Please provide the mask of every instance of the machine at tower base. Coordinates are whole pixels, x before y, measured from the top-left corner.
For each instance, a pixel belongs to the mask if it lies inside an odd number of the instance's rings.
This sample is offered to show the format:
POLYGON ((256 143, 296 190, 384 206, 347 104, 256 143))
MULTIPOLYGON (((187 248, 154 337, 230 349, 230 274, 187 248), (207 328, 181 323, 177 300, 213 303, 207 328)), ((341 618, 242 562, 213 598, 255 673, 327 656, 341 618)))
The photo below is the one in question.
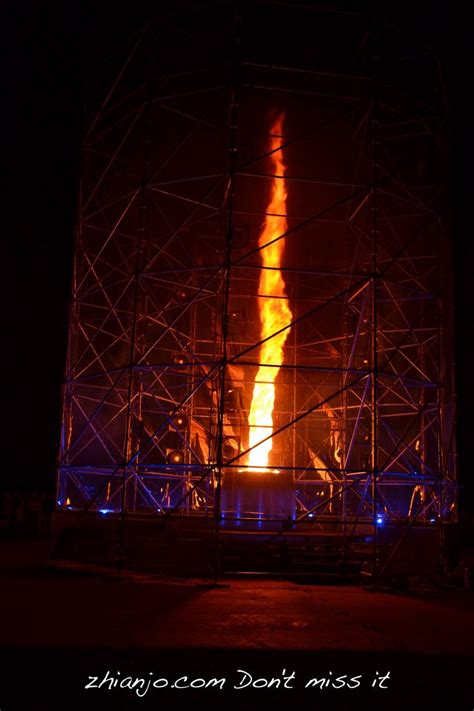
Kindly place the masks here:
POLYGON ((294 520, 296 513, 296 498, 292 472, 265 471, 257 473, 251 470, 225 472, 224 476, 221 515, 224 523, 229 528, 258 529, 274 530, 274 523, 294 520))

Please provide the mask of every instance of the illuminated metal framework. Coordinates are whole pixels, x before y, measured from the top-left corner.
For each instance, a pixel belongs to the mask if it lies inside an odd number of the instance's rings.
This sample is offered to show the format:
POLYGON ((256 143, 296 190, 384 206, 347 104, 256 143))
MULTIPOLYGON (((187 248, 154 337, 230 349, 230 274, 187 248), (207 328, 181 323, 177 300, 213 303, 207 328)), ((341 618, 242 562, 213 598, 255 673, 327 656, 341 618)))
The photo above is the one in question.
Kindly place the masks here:
POLYGON ((348 546, 358 532, 376 532, 383 525, 399 527, 401 538, 411 526, 438 526, 454 517, 456 505, 449 246, 443 219, 442 87, 435 58, 411 45, 397 30, 359 14, 257 2, 237 15, 224 3, 158 17, 140 33, 85 136, 58 479, 58 510, 164 516, 172 514, 218 521, 221 528, 270 530, 339 531, 348 546), (276 111, 284 112, 283 158, 287 168, 288 212, 282 270, 293 318, 285 346, 285 361, 277 377, 271 471, 247 472, 248 415, 260 348, 257 291, 261 262, 257 241, 269 196, 269 130, 276 111), (282 39, 292 36, 291 49, 282 39))

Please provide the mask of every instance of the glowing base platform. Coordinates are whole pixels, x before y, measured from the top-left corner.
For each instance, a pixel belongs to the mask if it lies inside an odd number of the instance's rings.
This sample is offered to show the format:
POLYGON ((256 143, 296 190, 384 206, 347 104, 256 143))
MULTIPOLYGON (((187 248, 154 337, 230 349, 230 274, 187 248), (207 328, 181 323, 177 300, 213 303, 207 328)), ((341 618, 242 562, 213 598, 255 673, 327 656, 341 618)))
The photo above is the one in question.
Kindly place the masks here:
POLYGON ((249 520, 276 520, 281 521, 296 517, 296 500, 292 472, 281 472, 277 469, 271 469, 248 469, 228 470, 224 472, 221 503, 222 519, 227 523, 249 520))

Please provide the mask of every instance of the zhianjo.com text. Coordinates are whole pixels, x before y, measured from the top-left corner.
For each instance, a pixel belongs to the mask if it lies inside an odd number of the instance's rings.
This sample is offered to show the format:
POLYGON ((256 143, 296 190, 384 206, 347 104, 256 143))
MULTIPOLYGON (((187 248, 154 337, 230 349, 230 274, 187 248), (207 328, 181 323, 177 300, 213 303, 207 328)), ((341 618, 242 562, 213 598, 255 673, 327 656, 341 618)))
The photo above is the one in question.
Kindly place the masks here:
POLYGON ((303 687, 309 689, 356 689, 362 685, 374 688, 387 689, 390 678, 390 672, 380 672, 376 671, 370 675, 337 675, 330 671, 324 675, 307 678, 297 682, 296 671, 287 672, 285 668, 279 675, 272 677, 258 677, 246 670, 237 669, 232 678, 222 677, 205 678, 182 675, 172 679, 156 676, 153 671, 142 677, 127 676, 118 671, 114 673, 108 671, 102 676, 88 676, 88 683, 83 687, 87 690, 99 689, 106 690, 122 689, 135 692, 141 698, 153 690, 167 689, 186 690, 211 689, 222 690, 230 687, 237 691, 245 689, 285 689, 289 690, 303 687))

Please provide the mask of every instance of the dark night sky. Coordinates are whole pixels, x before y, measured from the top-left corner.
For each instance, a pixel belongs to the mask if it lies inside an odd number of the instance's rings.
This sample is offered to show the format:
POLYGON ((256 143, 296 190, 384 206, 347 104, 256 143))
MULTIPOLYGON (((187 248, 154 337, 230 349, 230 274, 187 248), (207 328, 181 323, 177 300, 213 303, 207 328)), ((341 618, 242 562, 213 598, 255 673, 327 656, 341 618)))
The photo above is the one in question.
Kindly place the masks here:
MULTIPOLYGON (((116 39, 142 23, 147 15, 146 5, 134 2, 132 11, 128 5, 85 2, 44 3, 27 2, 3 5, 3 34, 7 46, 6 73, 8 82, 4 113, 7 119, 6 136, 8 185, 6 209, 11 225, 4 238, 8 245, 6 304, 8 313, 6 329, 9 363, 3 374, 8 386, 4 411, 8 412, 7 444, 9 473, 2 477, 2 486, 50 487, 53 483, 60 414, 60 385, 65 357, 67 326, 67 304, 71 275, 73 234, 79 173, 79 150, 82 127, 81 75, 112 47, 116 39)), ((413 33, 424 35, 437 50, 444 68, 450 108, 451 190, 454 241, 456 318, 456 352, 458 395, 458 440, 465 506, 474 509, 474 492, 470 468, 470 447, 473 422, 471 403, 474 393, 471 365, 473 357, 472 320, 472 183, 473 145, 471 23, 467 6, 460 3, 413 3, 403 6, 390 0, 376 5, 413 33)), ((332 6, 330 0, 320 5, 332 6)))

